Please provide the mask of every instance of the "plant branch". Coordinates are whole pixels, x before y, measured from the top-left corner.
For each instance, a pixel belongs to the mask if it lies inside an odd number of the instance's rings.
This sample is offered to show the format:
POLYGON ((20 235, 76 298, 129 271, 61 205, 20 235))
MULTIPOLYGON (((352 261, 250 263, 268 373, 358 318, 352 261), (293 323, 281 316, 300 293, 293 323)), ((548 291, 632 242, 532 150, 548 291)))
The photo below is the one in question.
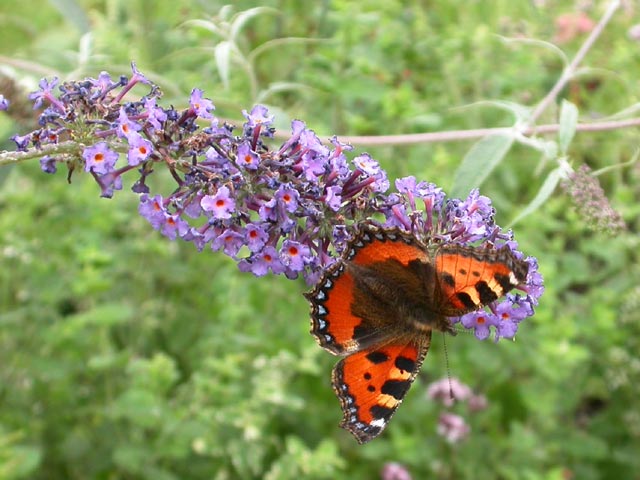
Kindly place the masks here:
POLYGON ((48 156, 69 154, 78 156, 82 153, 82 148, 76 141, 66 141, 56 144, 50 144, 44 145, 39 149, 32 148, 27 151, 0 151, 0 166, 18 163, 33 159, 39 159, 45 156, 48 156))
MULTIPOLYGON (((413 134, 378 136, 339 136, 340 141, 362 146, 397 145, 408 145, 420 143, 427 143, 448 142, 470 140, 484 137, 488 135, 503 134, 514 134, 514 127, 497 127, 491 128, 413 134)), ((54 145, 45 145, 39 150, 34 149, 27 152, 5 151, 0 151, 0 166, 18 163, 28 160, 42 157, 46 155, 74 154, 78 155, 80 151, 78 146, 73 140, 54 145)), ((640 127, 640 118, 633 118, 624 120, 587 123, 577 125, 576 132, 592 132, 616 130, 625 128, 640 127)), ((529 127, 519 133, 528 136, 536 134, 552 134, 557 132, 560 128, 558 124, 548 124, 535 127, 529 127)), ((290 134, 286 132, 276 132, 275 138, 289 138, 290 134)))
MULTIPOLYGON (((515 127, 496 127, 490 128, 436 132, 428 133, 395 135, 379 136, 339 136, 340 141, 357 145, 406 145, 420 143, 429 143, 471 140, 497 134, 513 134, 515 127)), ((576 132, 589 132, 606 131, 640 126, 640 117, 623 120, 587 123, 577 125, 576 132)), ((537 134, 548 134, 557 133, 560 127, 558 123, 523 128, 520 133, 526 136, 537 134)))
POLYGON ((529 119, 529 125, 533 125, 536 121, 555 99, 568 82, 574 75, 578 66, 601 34, 605 27, 621 4, 621 0, 612 0, 609 5, 603 16, 585 41, 572 60, 565 68, 562 74, 556 83, 544 98, 536 106, 529 119))

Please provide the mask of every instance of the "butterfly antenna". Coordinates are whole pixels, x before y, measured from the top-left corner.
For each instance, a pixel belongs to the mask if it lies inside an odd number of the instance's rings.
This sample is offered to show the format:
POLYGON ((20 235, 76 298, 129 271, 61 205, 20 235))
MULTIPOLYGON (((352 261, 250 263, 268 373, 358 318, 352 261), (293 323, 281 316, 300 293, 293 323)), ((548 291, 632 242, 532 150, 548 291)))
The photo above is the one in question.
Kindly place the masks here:
POLYGON ((455 400, 452 386, 450 366, 447 347, 446 340, 446 334, 444 333, 442 334, 443 342, 443 346, 445 361, 447 376, 449 387, 450 399, 455 400))

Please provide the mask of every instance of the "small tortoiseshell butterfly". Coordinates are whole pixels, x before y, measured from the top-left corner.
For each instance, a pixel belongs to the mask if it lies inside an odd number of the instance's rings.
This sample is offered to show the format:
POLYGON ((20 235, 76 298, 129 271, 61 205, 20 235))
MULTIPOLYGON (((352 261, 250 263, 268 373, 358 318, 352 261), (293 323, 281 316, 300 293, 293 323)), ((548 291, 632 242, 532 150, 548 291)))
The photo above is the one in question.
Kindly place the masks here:
POLYGON ((333 368, 332 383, 343 410, 342 427, 350 431, 360 443, 368 442, 381 433, 400 404, 416 376, 429 348, 433 330, 456 333, 448 317, 456 317, 478 309, 494 301, 515 287, 525 282, 529 264, 516 258, 509 248, 494 249, 456 245, 425 246, 413 236, 398 229, 384 229, 364 223, 346 249, 342 258, 328 269, 314 289, 305 295, 311 305, 312 333, 321 346, 333 354, 345 357, 333 368))

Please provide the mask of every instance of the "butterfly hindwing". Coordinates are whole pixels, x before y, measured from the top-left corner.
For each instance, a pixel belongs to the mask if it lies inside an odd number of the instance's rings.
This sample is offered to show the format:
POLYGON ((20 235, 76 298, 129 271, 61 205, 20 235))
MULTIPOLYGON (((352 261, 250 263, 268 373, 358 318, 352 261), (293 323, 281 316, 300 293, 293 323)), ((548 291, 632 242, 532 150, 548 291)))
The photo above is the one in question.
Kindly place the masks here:
POLYGON ((385 345, 355 353, 341 360, 334 368, 332 378, 333 387, 340 400, 343 412, 342 427, 349 430, 360 443, 366 443, 381 433, 400 404, 416 376, 429 348, 431 337, 431 331, 415 343, 385 345))

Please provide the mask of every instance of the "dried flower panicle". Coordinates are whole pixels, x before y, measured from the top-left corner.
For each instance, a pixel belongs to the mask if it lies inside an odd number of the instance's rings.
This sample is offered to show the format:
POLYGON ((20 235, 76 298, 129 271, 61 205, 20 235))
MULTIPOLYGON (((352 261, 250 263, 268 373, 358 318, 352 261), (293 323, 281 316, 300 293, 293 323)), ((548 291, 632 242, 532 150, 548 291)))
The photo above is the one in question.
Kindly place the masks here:
POLYGON ((569 174, 567 178, 562 184, 563 188, 571 197, 577 211, 586 222, 589 228, 595 231, 605 232, 613 234, 626 229, 626 225, 620 214, 612 207, 596 177, 592 175, 590 167, 583 163, 578 169, 569 174))
MULTIPOLYGON (((26 135, 13 137, 19 150, 41 149, 41 170, 53 174, 61 164, 66 165, 69 179, 73 172, 86 171, 95 179, 104 198, 123 188, 123 174, 136 175, 131 189, 140 195, 139 214, 167 238, 191 242, 200 250, 209 247, 234 259, 241 270, 259 276, 272 273, 294 278, 302 275, 310 285, 340 256, 359 221, 372 220, 389 227, 399 227, 431 246, 449 243, 511 249, 521 259, 511 231, 505 232, 493 221, 494 210, 489 199, 474 189, 466 200, 448 199, 437 185, 408 177, 395 180, 395 191, 390 191, 390 181, 378 162, 365 152, 349 161, 344 153, 352 148, 332 138, 328 147, 301 120, 293 120, 291 135, 281 146, 273 147, 273 117, 264 106, 256 105, 250 112, 242 111, 246 120, 240 131, 214 117, 214 104, 198 89, 192 90, 188 108, 181 110, 159 107, 160 91, 132 64, 132 77, 113 80, 105 71, 97 77, 58 85, 57 79, 40 81, 40 89, 30 96, 36 108, 44 108, 39 119, 40 128, 26 135), (147 183, 149 175, 166 167, 177 185, 170 194, 152 193, 147 183), (136 84, 146 86, 148 93, 135 101, 123 100, 136 84)), ((471 314, 455 320, 474 330, 478 338, 486 338, 492 325, 498 337, 514 337, 519 321, 532 314, 543 288, 535 257, 528 257, 529 275, 519 294, 509 294, 504 302, 492 304, 482 318, 471 314)))

